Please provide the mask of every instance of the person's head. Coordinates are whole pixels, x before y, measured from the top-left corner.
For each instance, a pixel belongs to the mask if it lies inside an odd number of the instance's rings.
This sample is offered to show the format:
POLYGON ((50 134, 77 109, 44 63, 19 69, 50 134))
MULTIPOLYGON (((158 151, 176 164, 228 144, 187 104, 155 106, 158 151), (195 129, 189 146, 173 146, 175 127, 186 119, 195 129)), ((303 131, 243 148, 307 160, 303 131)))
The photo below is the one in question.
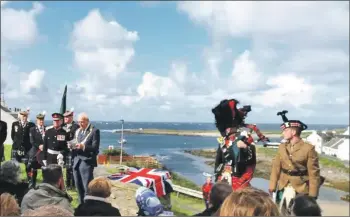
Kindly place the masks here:
POLYGON ((42 169, 43 182, 57 187, 62 190, 64 186, 63 177, 62 167, 57 164, 51 164, 43 168, 42 169))
POLYGON ((72 213, 64 208, 64 207, 56 205, 43 205, 45 206, 41 206, 33 210, 29 209, 28 209, 22 213, 22 216, 74 216, 73 213, 72 213))
POLYGON ((279 210, 276 204, 272 200, 269 194, 261 190, 251 187, 247 187, 234 192, 233 192, 226 198, 221 207, 219 211, 219 216, 279 216, 280 214, 279 210))
POLYGON ((210 195, 209 201, 213 208, 217 210, 218 209, 219 209, 222 204, 229 195, 233 192, 232 188, 228 183, 222 182, 218 182, 213 186, 211 190, 210 195))
POLYGON ((89 124, 89 119, 87 114, 85 113, 80 113, 78 117, 78 122, 79 126, 83 129, 86 129, 89 124))
POLYGON ((311 197, 306 195, 299 195, 294 199, 294 203, 292 209, 292 214, 294 214, 296 216, 321 216, 322 212, 321 209, 314 198, 311 197))
POLYGON ((283 133, 283 138, 286 140, 290 140, 294 138, 299 138, 301 134, 301 129, 297 127, 287 127, 289 128, 285 128, 282 133, 283 133))
POLYGON ((212 178, 211 177, 207 177, 206 179, 206 183, 209 184, 212 182, 212 178))
POLYGON ((87 193, 88 195, 97 197, 108 198, 111 194, 111 190, 112 186, 111 183, 108 178, 102 177, 98 177, 94 179, 89 183, 87 193))
POLYGON ((28 112, 24 111, 21 111, 19 114, 19 119, 23 122, 27 122, 28 116, 28 112))
POLYGON ((58 128, 61 127, 62 123, 63 116, 59 113, 53 113, 52 116, 53 122, 53 126, 54 128, 58 128))
POLYGON ((44 124, 45 112, 41 113, 39 113, 36 117, 36 122, 38 126, 43 126, 44 124))
POLYGON ((1 205, 0 208, 0 216, 19 216, 20 214, 20 208, 15 197, 8 193, 3 193, 2 195, 1 193, 0 200, 1 205))
POLYGON ((139 214, 142 216, 157 216, 161 214, 164 210, 164 208, 160 201, 153 191, 145 187, 141 187, 137 189, 135 196, 136 198, 136 202, 139 208, 139 214))
POLYGON ((14 160, 9 160, 11 161, 6 161, 1 164, 0 168, 0 180, 4 181, 5 182, 16 184, 20 182, 21 171, 20 166, 18 162, 14 160))
POLYGON ((73 111, 66 111, 64 114, 64 122, 65 124, 69 124, 73 122, 73 118, 74 114, 73 111))

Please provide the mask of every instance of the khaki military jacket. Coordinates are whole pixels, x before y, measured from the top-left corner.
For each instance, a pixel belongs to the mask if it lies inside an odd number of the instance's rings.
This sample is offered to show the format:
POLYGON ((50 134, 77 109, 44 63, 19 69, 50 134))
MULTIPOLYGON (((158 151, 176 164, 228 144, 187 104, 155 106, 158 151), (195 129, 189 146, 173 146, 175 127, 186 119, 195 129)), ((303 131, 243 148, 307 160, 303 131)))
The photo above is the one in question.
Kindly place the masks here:
POLYGON ((290 143, 284 143, 280 144, 277 155, 276 156, 272 163, 272 169, 270 178, 269 189, 275 191, 278 184, 278 190, 281 190, 285 187, 290 183, 297 193, 301 193, 306 194, 313 197, 318 197, 319 190, 320 184, 320 172, 318 155, 313 145, 303 141, 301 140, 292 147, 290 143), (291 176, 281 171, 281 168, 288 170, 296 170, 295 167, 296 166, 302 171, 307 169, 307 175, 303 176, 291 176), (288 155, 289 153, 294 164, 293 165, 288 155), (287 154, 286 148, 288 150, 287 154))

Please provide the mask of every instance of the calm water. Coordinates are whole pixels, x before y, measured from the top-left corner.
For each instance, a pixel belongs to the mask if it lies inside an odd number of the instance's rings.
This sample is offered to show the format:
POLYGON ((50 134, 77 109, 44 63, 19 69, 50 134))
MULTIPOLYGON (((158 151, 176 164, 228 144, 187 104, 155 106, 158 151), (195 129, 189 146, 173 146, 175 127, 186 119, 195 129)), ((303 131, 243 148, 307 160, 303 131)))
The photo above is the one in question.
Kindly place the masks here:
MULTIPOLYGON (((213 169, 204 163, 205 159, 200 157, 193 156, 189 154, 183 153, 183 150, 188 149, 217 148, 216 137, 175 136, 136 134, 130 134, 123 137, 128 141, 125 145, 125 149, 129 154, 140 155, 154 154, 164 165, 191 180, 197 184, 202 185, 205 179, 202 173, 207 172, 212 173, 213 169)), ((124 129, 154 128, 161 129, 194 130, 215 130, 216 128, 213 124, 205 123, 124 123, 124 129)), ((120 122, 93 122, 94 125, 101 130, 101 150, 106 148, 110 145, 116 145, 118 140, 120 139, 120 134, 112 133, 114 130, 122 128, 120 122)), ((323 187, 320 194, 320 199, 324 200, 339 201, 339 198, 344 194, 339 191, 323 187)), ((330 129, 346 128, 348 126, 342 125, 309 125, 309 129, 321 130, 330 129)), ((269 181, 262 179, 255 178, 252 183, 253 185, 267 191, 269 181)), ((257 126, 262 130, 279 130, 279 124, 261 124, 257 126)), ((280 141, 280 139, 274 139, 275 142, 280 141)))

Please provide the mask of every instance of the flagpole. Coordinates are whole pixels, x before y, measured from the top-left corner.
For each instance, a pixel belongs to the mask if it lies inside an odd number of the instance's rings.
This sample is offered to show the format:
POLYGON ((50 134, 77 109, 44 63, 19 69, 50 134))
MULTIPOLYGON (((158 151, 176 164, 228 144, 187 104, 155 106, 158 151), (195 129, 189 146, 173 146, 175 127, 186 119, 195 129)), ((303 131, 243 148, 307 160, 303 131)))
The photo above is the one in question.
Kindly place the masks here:
POLYGON ((123 149, 123 128, 124 120, 122 120, 124 119, 120 120, 122 124, 121 134, 121 138, 120 142, 121 146, 120 151, 120 165, 122 165, 122 161, 123 153, 122 155, 123 149))

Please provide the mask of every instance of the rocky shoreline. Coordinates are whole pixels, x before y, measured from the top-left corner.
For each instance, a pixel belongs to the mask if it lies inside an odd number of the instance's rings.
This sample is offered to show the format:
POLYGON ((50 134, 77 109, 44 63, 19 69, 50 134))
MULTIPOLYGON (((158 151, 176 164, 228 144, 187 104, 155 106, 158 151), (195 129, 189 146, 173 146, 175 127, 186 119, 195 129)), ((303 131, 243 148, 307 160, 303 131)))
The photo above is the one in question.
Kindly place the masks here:
MULTIPOLYGON (((326 179, 325 186, 344 191, 349 193, 349 168, 332 166, 322 164, 324 161, 321 156, 320 163, 321 173, 326 179)), ((271 168, 271 163, 278 149, 272 149, 261 147, 257 147, 257 164, 255 173, 255 177, 259 178, 268 179, 270 178, 271 168)), ((198 149, 194 150, 186 150, 183 152, 208 159, 206 162, 207 165, 214 167, 214 161, 216 154, 216 149, 198 149)))

